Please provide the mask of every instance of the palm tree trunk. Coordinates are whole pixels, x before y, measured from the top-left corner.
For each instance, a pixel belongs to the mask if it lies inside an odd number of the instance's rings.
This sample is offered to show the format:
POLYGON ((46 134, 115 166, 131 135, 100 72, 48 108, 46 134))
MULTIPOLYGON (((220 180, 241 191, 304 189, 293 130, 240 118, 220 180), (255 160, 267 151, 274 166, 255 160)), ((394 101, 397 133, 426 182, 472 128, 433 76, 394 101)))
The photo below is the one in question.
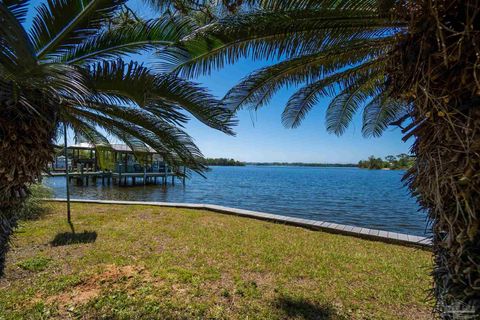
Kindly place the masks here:
POLYGON ((473 312, 480 313, 480 236, 479 232, 480 218, 480 7, 477 0, 428 0, 417 2, 409 2, 410 6, 402 7, 410 10, 405 18, 410 20, 409 32, 400 39, 398 54, 393 57, 391 74, 393 89, 411 102, 411 113, 413 123, 404 130, 406 137, 415 136, 415 141, 412 150, 416 157, 416 165, 406 174, 406 179, 413 194, 417 195, 420 205, 427 211, 432 229, 434 260, 433 278, 434 282, 433 293, 437 301, 437 310, 444 319, 461 318, 462 314, 474 318, 473 312))
POLYGON ((479 231, 480 193, 480 110, 472 109, 465 113, 450 110, 450 114, 441 111, 427 120, 415 130, 417 139, 412 149, 417 157, 416 165, 408 174, 411 190, 419 196, 420 204, 427 209, 432 226, 434 250, 434 294, 437 299, 437 309, 446 320, 461 312, 467 314, 480 311, 480 235, 479 231))
POLYGON ((17 218, 16 214, 28 195, 28 185, 36 181, 47 164, 52 160, 54 152, 52 142, 55 131, 55 113, 39 110, 37 113, 27 108, 8 101, 0 101, 0 277, 4 274, 6 254, 9 247, 9 240, 14 230, 17 226, 17 218))

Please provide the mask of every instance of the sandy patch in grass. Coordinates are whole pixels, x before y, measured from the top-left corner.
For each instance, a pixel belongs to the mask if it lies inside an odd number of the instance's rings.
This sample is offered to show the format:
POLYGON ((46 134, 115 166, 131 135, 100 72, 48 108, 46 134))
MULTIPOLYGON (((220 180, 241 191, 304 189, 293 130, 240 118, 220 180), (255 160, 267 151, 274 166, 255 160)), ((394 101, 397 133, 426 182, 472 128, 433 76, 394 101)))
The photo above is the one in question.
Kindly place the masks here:
POLYGON ((64 310, 69 306, 75 306, 84 304, 93 299, 99 296, 102 290, 102 286, 113 286, 117 282, 122 279, 129 281, 135 277, 139 276, 145 280, 149 279, 150 276, 143 267, 127 265, 127 266, 106 265, 103 272, 88 278, 72 288, 68 292, 64 292, 60 294, 48 297, 45 301, 48 304, 57 304, 60 310, 64 310))

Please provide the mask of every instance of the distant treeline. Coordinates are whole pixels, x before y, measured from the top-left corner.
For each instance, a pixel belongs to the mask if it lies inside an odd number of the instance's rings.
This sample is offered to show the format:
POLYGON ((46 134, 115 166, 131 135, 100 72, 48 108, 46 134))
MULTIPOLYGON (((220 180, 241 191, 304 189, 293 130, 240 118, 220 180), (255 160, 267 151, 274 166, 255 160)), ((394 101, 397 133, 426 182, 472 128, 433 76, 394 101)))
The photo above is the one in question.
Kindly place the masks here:
POLYGON ((206 158, 204 161, 204 163, 208 166, 244 166, 245 164, 246 163, 242 162, 232 159, 222 158, 206 158))
POLYGON ((390 155, 383 160, 372 155, 367 160, 363 160, 359 161, 358 166, 359 168, 374 169, 389 169, 393 170, 402 169, 408 169, 414 164, 415 158, 406 154, 400 154, 396 156, 390 155))
POLYGON ((351 164, 329 163, 309 163, 295 162, 291 163, 283 162, 262 162, 260 163, 248 163, 249 165, 266 166, 296 166, 317 167, 357 167, 357 165, 355 164, 351 164))

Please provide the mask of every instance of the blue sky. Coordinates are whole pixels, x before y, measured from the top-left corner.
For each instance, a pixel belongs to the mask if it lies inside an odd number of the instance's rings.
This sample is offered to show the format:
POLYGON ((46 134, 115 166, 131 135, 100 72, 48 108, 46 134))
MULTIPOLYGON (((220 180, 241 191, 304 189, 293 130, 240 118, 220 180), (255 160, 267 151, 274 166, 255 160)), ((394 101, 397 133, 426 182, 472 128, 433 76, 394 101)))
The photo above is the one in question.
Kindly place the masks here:
MULTIPOLYGON (((194 119, 186 127, 187 132, 191 135, 206 157, 222 157, 233 158, 241 161, 258 162, 310 162, 353 163, 372 155, 383 157, 392 154, 408 153, 410 146, 410 142, 404 143, 401 139, 402 135, 399 129, 389 128, 381 138, 364 138, 361 133, 361 112, 355 116, 348 130, 340 137, 327 133, 325 129, 325 111, 329 99, 322 100, 307 116, 300 127, 295 129, 286 129, 281 123, 281 114, 288 98, 294 92, 296 88, 282 89, 272 100, 270 104, 255 112, 243 110, 238 113, 239 124, 234 128, 237 136, 231 137, 207 127, 194 119)), ((234 65, 230 65, 209 75, 193 80, 202 84, 209 89, 215 95, 220 98, 234 85, 245 76, 256 69, 267 64, 267 61, 253 61, 246 58, 234 65)), ((148 9, 138 0, 131 0, 129 4, 140 16, 151 17, 153 12, 148 9)), ((27 24, 28 26, 35 10, 30 10, 27 24)), ((33 0, 32 5, 37 5, 43 0, 33 0)))
MULTIPOLYGON (((389 128, 381 138, 364 138, 361 133, 362 122, 361 113, 356 115, 347 131, 340 137, 327 133, 325 127, 325 110, 329 100, 324 99, 310 112, 299 128, 293 129, 286 129, 281 123, 281 114, 290 95, 294 92, 296 88, 282 89, 272 100, 270 104, 255 112, 243 110, 238 113, 239 124, 235 129, 237 135, 233 137, 227 136, 206 127, 193 120, 187 127, 188 132, 194 137, 196 142, 206 157, 231 157, 242 161, 267 162, 271 161, 292 162, 326 162, 345 163, 356 162, 369 156, 374 155, 383 157, 390 154, 408 153, 410 146, 410 142, 404 143, 401 139, 402 135, 399 129, 389 128)), ((266 65, 265 61, 255 61, 244 59, 244 60, 196 80, 211 90, 216 96, 221 97, 243 77, 257 68, 266 65)))

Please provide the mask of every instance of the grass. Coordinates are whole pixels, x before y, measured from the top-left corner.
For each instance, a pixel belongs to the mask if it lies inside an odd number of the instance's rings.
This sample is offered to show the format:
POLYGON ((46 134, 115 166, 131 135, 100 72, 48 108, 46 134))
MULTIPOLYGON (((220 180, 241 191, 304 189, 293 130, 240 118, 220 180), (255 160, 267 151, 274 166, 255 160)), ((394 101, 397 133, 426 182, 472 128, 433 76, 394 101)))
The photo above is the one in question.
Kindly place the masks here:
POLYGON ((0 319, 66 319, 71 318, 94 319, 100 318, 115 319, 431 319, 431 303, 426 301, 430 280, 431 253, 417 249, 313 231, 295 227, 202 211, 144 206, 125 206, 76 204, 72 207, 75 235, 66 222, 64 204, 52 203, 50 212, 38 220, 24 222, 16 234, 8 259, 6 275, 0 282, 0 319))
POLYGON ((35 257, 30 258, 20 262, 18 264, 19 267, 25 270, 36 272, 42 271, 46 269, 50 260, 49 258, 35 256, 35 257))

